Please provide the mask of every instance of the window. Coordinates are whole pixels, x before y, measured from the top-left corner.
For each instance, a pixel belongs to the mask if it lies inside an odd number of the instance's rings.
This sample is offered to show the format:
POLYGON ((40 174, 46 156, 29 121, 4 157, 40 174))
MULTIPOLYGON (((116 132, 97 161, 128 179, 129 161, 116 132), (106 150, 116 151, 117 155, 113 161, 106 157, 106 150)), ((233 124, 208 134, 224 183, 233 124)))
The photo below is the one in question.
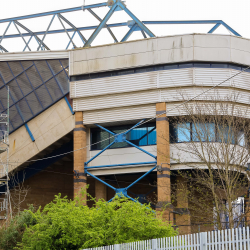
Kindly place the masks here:
MULTIPOLYGON (((149 124, 145 124, 134 129, 129 132, 126 137, 127 140, 138 146, 156 145, 156 125, 152 123, 149 124)), ((91 129, 91 144, 95 144, 91 146, 91 150, 101 150, 108 146, 110 143, 114 141, 114 136, 107 132, 99 128, 95 128, 91 129), (102 141, 102 142, 98 143, 96 143, 100 141, 102 141)), ((118 134, 123 132, 131 128, 133 126, 131 125, 127 125, 125 126, 107 127, 107 129, 114 133, 118 134)), ((113 144, 110 148, 112 149, 117 148, 132 147, 131 145, 126 142, 120 142, 113 144)))
POLYGON ((170 142, 172 143, 191 142, 189 141, 198 142, 221 142, 230 144, 234 144, 236 143, 241 146, 246 146, 246 141, 245 136, 243 131, 238 132, 237 136, 235 136, 235 133, 232 128, 226 125, 221 125, 217 126, 213 123, 203 123, 199 122, 195 123, 189 122, 184 123, 178 123, 176 124, 170 123, 170 142))

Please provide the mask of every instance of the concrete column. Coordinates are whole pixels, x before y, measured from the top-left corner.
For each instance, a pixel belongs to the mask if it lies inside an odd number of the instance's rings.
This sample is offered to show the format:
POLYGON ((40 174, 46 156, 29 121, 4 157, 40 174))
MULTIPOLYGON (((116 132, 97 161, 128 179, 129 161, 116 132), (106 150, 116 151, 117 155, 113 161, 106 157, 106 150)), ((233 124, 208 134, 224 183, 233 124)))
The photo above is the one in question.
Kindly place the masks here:
POLYGON ((188 207, 188 189, 187 184, 184 178, 180 176, 178 176, 177 179, 177 189, 176 193, 177 203, 177 208, 174 210, 177 212, 176 217, 176 225, 179 226, 179 233, 183 235, 184 234, 191 234, 191 225, 190 227, 191 222, 190 213, 188 207))
POLYGON ((165 207, 165 211, 163 215, 164 219, 168 220, 173 221, 173 217, 171 211, 171 194, 170 171, 170 152, 169 129, 169 122, 167 118, 165 113, 159 116, 160 113, 166 112, 166 103, 156 103, 156 113, 157 117, 156 119, 157 141, 157 165, 161 167, 162 171, 157 173, 157 190, 158 202, 156 207, 158 211, 165 207))
MULTIPOLYGON (((102 199, 107 200, 107 186, 101 182, 97 180, 95 180, 95 193, 96 201, 99 201, 97 200, 102 199)), ((101 179, 103 180, 106 179, 102 177, 101 179)))
POLYGON ((84 162, 86 162, 87 156, 87 150, 86 146, 87 144, 86 133, 86 129, 83 125, 83 112, 75 112, 75 119, 74 140, 74 150, 78 151, 74 151, 74 169, 75 173, 74 180, 74 198, 78 195, 82 188, 86 188, 87 183, 87 179, 85 174, 84 173, 84 162), (85 148, 80 150, 77 149, 83 148, 85 148))

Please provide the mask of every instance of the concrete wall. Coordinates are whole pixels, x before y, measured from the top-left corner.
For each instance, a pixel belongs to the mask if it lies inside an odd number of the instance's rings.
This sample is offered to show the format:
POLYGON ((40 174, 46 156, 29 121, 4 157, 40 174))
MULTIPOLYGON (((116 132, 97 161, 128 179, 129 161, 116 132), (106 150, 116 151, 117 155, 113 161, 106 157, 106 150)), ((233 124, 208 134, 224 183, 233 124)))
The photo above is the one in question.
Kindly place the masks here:
MULTIPOLYGON (((27 123, 35 139, 33 143, 24 125, 11 134, 9 138, 10 144, 9 153, 10 157, 9 160, 11 164, 9 168, 10 171, 14 169, 26 161, 30 159, 43 150, 70 132, 74 129, 74 116, 71 112, 65 100, 63 99, 58 102, 27 123)), ((6 161, 6 155, 4 152, 1 156, 2 161, 6 161)))
POLYGON ((246 65, 250 65, 250 40, 243 38, 227 35, 201 34, 192 34, 188 35, 180 35, 164 37, 153 38, 136 41, 127 42, 118 44, 113 44, 88 48, 74 50, 70 52, 70 75, 77 75, 98 72, 151 65, 168 63, 192 61, 202 61, 225 62, 237 63, 246 65))

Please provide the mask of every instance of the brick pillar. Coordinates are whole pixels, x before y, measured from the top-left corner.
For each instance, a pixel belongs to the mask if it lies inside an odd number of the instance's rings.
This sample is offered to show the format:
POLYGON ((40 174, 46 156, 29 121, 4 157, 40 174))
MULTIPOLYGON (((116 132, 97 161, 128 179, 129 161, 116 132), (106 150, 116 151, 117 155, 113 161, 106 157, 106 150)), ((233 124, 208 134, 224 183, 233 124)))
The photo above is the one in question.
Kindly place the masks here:
POLYGON ((176 217, 176 225, 179 226, 179 234, 191 234, 191 225, 190 227, 191 222, 190 213, 188 207, 188 189, 187 184, 184 178, 180 176, 178 176, 177 179, 177 190, 176 194, 177 202, 177 208, 174 210, 177 212, 176 217))
POLYGON ((248 226, 250 226, 250 199, 249 195, 250 196, 249 192, 250 191, 246 192, 244 200, 245 204, 245 218, 246 224, 245 222, 245 227, 248 226))
MULTIPOLYGON (((99 201, 97 200, 102 199, 107 200, 107 186, 101 182, 97 180, 95 180, 95 193, 96 201, 99 201)), ((104 178, 100 178, 103 180, 104 180, 104 178)))
POLYGON ((82 187, 83 189, 86 187, 87 181, 86 175, 84 173, 84 162, 86 162, 87 156, 87 148, 86 148, 79 150, 78 149, 85 147, 86 147, 87 143, 86 138, 86 129, 83 125, 83 112, 75 112, 75 119, 74 140, 74 150, 78 150, 74 152, 74 170, 76 174, 75 173, 74 180, 74 198, 78 195, 82 187))
POLYGON ((166 103, 156 103, 156 113, 157 117, 156 119, 157 141, 157 165, 162 167, 162 172, 157 171, 157 190, 158 202, 156 207, 158 211, 161 211, 164 206, 165 210, 163 214, 164 219, 168 221, 173 221, 173 214, 171 213, 172 207, 171 202, 170 167, 170 152, 169 129, 169 122, 165 114, 158 116, 162 113, 166 111, 166 103))

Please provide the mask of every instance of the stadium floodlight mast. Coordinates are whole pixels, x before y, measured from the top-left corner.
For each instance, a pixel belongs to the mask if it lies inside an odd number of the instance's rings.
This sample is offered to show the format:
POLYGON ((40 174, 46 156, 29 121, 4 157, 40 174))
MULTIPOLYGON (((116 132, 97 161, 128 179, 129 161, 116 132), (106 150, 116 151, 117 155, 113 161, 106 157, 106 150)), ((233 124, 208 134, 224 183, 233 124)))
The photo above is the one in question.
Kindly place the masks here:
POLYGON ((129 10, 124 1, 120 0, 109 0, 100 4, 85 5, 85 1, 83 1, 83 6, 35 14, 4 19, 0 20, 0 25, 7 22, 7 27, 1 35, 0 33, 0 50, 2 53, 11 51, 11 48, 7 48, 2 45, 2 42, 7 39, 20 38, 22 43, 24 43, 24 47, 23 51, 29 50, 30 51, 49 50, 50 47, 45 40, 48 35, 54 35, 64 33, 67 35, 68 43, 65 49, 68 49, 72 44, 74 49, 76 47, 74 40, 76 34, 80 37, 82 44, 80 47, 90 47, 102 29, 107 29, 114 41, 114 43, 123 42, 127 41, 133 33, 137 31, 141 32, 143 38, 153 37, 157 36, 146 26, 149 25, 186 24, 211 24, 215 25, 207 33, 213 33, 219 26, 223 26, 236 37, 241 35, 224 22, 221 20, 198 20, 176 21, 142 21, 138 18, 129 10), (98 26, 76 26, 63 15, 66 13, 81 11, 84 15, 86 10, 100 22, 98 26), (42 18, 46 16, 53 16, 45 30, 35 32, 22 23, 23 20, 28 20, 32 21, 33 18, 42 18), (123 11, 127 13, 132 20, 128 20, 127 22, 114 23, 108 24, 107 22, 116 11, 123 11), (129 29, 120 41, 116 37, 112 29, 116 27, 128 27, 129 29), (94 10, 96 8, 100 8, 103 7, 110 8, 104 18, 99 17, 94 10), (49 30, 55 19, 55 16, 57 16, 62 27, 61 29, 57 29, 49 30), (7 34, 8 31, 11 24, 13 24, 18 32, 14 34, 7 34), (90 37, 86 39, 83 33, 88 30, 94 30, 90 37), (33 48, 30 43, 34 37, 38 45, 39 46, 33 48), (66 28, 65 24, 69 25, 71 28, 66 28), (19 29, 21 26, 22 30, 19 29))

